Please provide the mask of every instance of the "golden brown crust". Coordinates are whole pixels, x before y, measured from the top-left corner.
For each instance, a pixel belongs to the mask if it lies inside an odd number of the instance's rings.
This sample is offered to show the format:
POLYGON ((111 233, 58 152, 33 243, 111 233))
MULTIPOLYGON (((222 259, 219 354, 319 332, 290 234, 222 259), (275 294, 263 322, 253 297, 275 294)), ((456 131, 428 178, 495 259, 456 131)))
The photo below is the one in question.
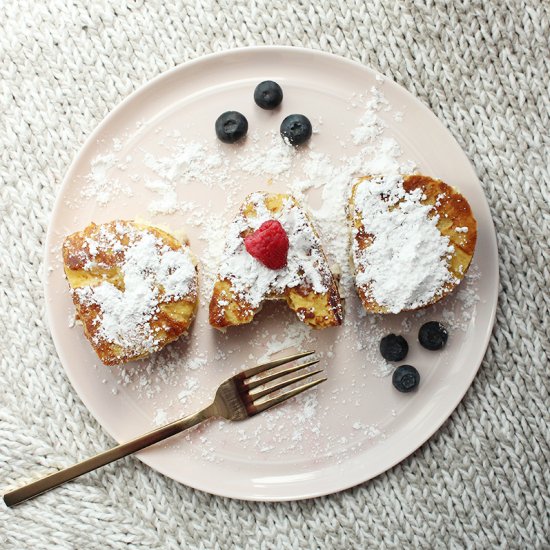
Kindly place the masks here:
MULTIPOLYGON (((454 252, 449 263, 449 270, 456 282, 448 282, 432 300, 422 307, 426 307, 435 303, 452 292, 464 277, 471 263, 477 239, 477 224, 468 201, 461 193, 451 186, 440 180, 417 174, 403 176, 403 187, 407 193, 420 188, 425 196, 420 203, 433 205, 432 215, 439 215, 437 226, 442 235, 447 236, 454 247, 454 252), (456 228, 467 228, 460 231, 456 228)), ((376 176, 367 176, 359 179, 354 185, 350 199, 349 215, 351 224, 356 230, 354 238, 357 246, 361 249, 367 248, 372 242, 372 236, 366 232, 359 215, 356 211, 354 202, 357 188, 363 182, 376 176)), ((357 287, 357 291, 365 309, 370 312, 377 313, 388 313, 388 309, 375 301, 366 287, 357 287)))
MULTIPOLYGON (((285 289, 283 293, 266 296, 266 300, 285 300, 288 305, 304 323, 313 328, 319 329, 340 325, 343 318, 341 300, 336 283, 331 274, 328 291, 323 293, 316 293, 309 284, 304 284, 285 289)), ((215 328, 220 329, 250 323, 261 307, 255 307, 235 295, 230 280, 218 278, 215 283, 209 307, 209 323, 215 328)), ((292 196, 285 194, 266 194, 264 202, 269 211, 275 213, 280 211, 285 201, 292 200, 296 208, 300 207, 292 196)), ((248 219, 255 217, 256 213, 254 205, 248 197, 241 207, 240 211, 243 216, 248 219)), ((309 225, 315 235, 318 236, 309 218, 309 225)), ((247 230, 240 235, 246 236, 247 230)))
POLYGON ((220 280, 218 279, 215 283, 209 306, 209 321, 210 325, 218 329, 224 329, 230 326, 235 326, 250 323, 258 310, 242 300, 237 299, 232 289, 231 283, 226 279, 220 280))
MULTIPOLYGON (((82 323, 85 335, 102 362, 107 365, 116 365, 148 356, 150 352, 142 349, 122 346, 100 337, 102 311, 98 304, 82 299, 79 293, 73 290, 84 287, 94 287, 104 282, 108 282, 124 292, 124 279, 121 268, 129 242, 128 233, 122 233, 116 228, 131 228, 153 234, 163 245, 173 250, 180 250, 184 245, 166 232, 154 227, 127 221, 118 221, 97 225, 92 223, 83 230, 70 235, 64 240, 62 251, 65 273, 71 289, 77 317, 82 323), (99 240, 101 231, 106 231, 114 236, 118 244, 117 250, 100 248, 96 251, 92 251, 86 242, 99 240)), ((159 286, 158 312, 148 321, 147 331, 154 335, 156 351, 175 340, 189 329, 197 309, 198 299, 198 292, 195 278, 194 290, 184 297, 177 299, 165 295, 163 287, 159 286)))

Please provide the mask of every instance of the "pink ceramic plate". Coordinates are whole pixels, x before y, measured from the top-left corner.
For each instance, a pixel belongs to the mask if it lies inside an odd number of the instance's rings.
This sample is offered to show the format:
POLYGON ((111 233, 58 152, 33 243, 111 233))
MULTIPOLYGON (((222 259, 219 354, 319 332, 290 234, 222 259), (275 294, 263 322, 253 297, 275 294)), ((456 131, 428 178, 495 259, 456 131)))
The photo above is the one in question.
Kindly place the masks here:
POLYGON ((464 395, 481 363, 495 318, 498 278, 495 232, 482 188, 466 156, 446 129, 426 107, 399 86, 364 66, 338 57, 304 49, 269 47, 233 50, 192 61, 159 76, 126 99, 96 129, 73 162, 59 194, 48 233, 46 255, 46 290, 48 317, 58 354, 74 387, 90 411, 119 442, 208 403, 220 380, 268 355, 300 349, 316 349, 330 379, 316 391, 254 419, 234 424, 213 422, 138 455, 146 464, 183 483, 217 495, 254 500, 291 500, 329 494, 366 481, 403 460, 431 436, 449 416, 464 395), (352 291, 347 290, 345 327, 311 333, 284 307, 269 304, 252 325, 221 334, 207 324, 207 292, 227 223, 247 193, 260 189, 304 191, 331 259, 342 254, 345 238, 333 233, 322 217, 342 204, 330 189, 355 161, 363 172, 397 159, 413 162, 422 173, 439 177, 458 187, 468 198, 478 221, 479 237, 471 275, 449 299, 421 313, 384 317, 364 316, 352 291), (116 218, 139 218, 187 231, 193 250, 201 259, 203 297, 192 334, 149 360, 110 370, 99 363, 78 326, 71 327, 72 304, 62 272, 60 246, 64 236, 92 222, 103 222, 116 218), (411 349, 406 362, 417 366, 423 378, 415 394, 400 394, 392 387, 390 371, 377 352, 379 337, 392 330, 406 335, 411 349), (310 144, 296 155, 280 147, 278 128, 283 116, 297 112, 309 115, 316 130, 310 144), (217 115, 226 110, 239 110, 247 116, 250 129, 246 142, 233 146, 219 144, 212 129, 217 115), (419 325, 430 319, 444 319, 452 332, 445 351, 424 351, 415 340, 419 325), (277 80, 286 93, 281 108, 269 113, 256 107, 251 97, 256 83, 266 79, 277 80))

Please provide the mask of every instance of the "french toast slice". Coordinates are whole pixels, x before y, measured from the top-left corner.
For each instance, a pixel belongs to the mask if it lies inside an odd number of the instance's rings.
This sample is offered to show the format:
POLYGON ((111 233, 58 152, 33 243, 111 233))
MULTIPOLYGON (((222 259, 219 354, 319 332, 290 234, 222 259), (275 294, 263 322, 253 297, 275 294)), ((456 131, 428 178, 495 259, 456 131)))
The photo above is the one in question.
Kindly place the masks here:
POLYGON ((186 242, 182 242, 159 228, 130 221, 119 220, 98 225, 93 223, 82 230, 66 237, 62 249, 64 268, 76 310, 77 319, 81 321, 85 335, 102 362, 107 365, 115 365, 142 358, 162 348, 186 332, 192 323, 198 305, 198 287, 196 263, 186 242))
POLYGON ((301 321, 313 328, 318 329, 340 325, 342 321, 342 307, 337 285, 332 274, 317 234, 308 216, 291 195, 256 192, 247 197, 237 216, 230 225, 224 252, 209 306, 209 323, 218 329, 250 323, 265 300, 285 300, 301 321), (277 219, 288 236, 288 252, 286 265, 279 269, 271 269, 247 252, 244 239, 255 232, 263 223, 277 219))
POLYGON ((442 181, 427 176, 414 174, 397 176, 368 176, 359 179, 353 186, 348 211, 352 235, 352 260, 354 267, 357 292, 366 310, 375 313, 395 313, 419 309, 435 303, 452 292, 464 277, 470 265, 474 252, 477 236, 477 224, 467 199, 455 189, 442 181))

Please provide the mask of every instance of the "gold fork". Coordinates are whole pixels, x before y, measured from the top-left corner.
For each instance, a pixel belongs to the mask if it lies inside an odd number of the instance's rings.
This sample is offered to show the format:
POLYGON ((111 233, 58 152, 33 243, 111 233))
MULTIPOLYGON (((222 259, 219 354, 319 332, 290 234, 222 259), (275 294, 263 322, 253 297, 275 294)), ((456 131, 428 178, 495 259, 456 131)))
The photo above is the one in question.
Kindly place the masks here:
POLYGON ((210 418, 219 417, 229 420, 242 420, 266 410, 323 382, 326 378, 316 379, 271 397, 272 393, 322 372, 322 370, 304 373, 290 378, 282 378, 319 362, 317 360, 295 365, 270 373, 266 371, 313 354, 314 350, 282 358, 245 370, 226 380, 218 387, 213 402, 205 408, 195 414, 182 418, 78 463, 72 466, 51 474, 12 491, 5 493, 3 497, 6 505, 11 507, 56 487, 77 477, 164 440, 204 421, 210 418), (269 387, 262 387, 272 381, 278 381, 269 387), (263 373, 267 373, 261 377, 256 376, 263 373))

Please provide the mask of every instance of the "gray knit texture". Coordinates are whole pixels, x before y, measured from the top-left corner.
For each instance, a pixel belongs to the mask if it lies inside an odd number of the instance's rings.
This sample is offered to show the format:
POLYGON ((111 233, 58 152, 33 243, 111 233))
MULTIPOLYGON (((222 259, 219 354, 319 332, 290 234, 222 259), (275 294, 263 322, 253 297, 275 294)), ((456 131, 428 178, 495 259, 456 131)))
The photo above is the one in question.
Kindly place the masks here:
POLYGON ((361 0, 276 2, 272 0, 116 1, 53 0, 42 2, 0 1, 0 364, 0 490, 33 472, 69 464, 113 444, 79 400, 58 360, 45 320, 42 279, 43 243, 54 199, 70 162, 92 130, 121 100, 157 74, 203 54, 240 46, 275 44, 310 47, 352 58, 394 79, 431 108, 459 142, 474 165, 487 195, 496 227, 500 258, 500 295, 495 329, 483 364, 464 400, 436 435, 403 463, 368 483, 329 497, 293 503, 252 503, 211 496, 176 483, 130 457, 10 511, 0 504, 0 549, 105 549, 248 548, 252 549, 459 548, 550 548, 549 307, 549 155, 550 3, 546 0, 399 0, 361 0))

